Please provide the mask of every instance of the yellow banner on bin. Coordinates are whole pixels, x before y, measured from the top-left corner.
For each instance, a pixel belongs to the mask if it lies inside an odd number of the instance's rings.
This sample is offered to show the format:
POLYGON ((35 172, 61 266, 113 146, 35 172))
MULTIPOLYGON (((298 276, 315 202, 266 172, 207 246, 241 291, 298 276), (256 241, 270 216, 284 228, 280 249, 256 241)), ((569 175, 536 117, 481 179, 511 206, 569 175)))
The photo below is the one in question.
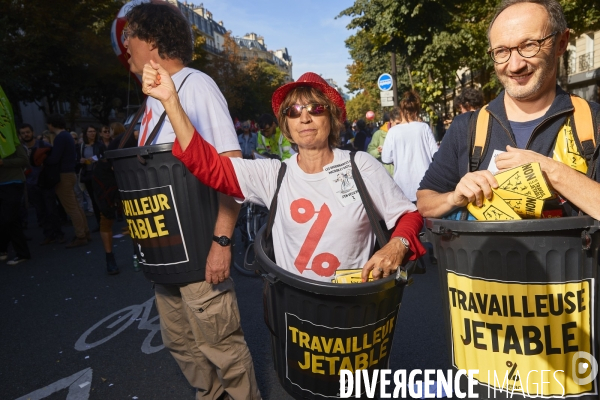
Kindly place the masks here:
POLYGON ((581 355, 585 353, 594 359, 594 279, 557 283, 532 283, 489 280, 462 275, 447 270, 449 305, 452 341, 452 355, 454 366, 459 369, 480 371, 473 378, 493 390, 532 396, 575 396, 595 393, 594 379, 589 379, 592 368, 581 355))

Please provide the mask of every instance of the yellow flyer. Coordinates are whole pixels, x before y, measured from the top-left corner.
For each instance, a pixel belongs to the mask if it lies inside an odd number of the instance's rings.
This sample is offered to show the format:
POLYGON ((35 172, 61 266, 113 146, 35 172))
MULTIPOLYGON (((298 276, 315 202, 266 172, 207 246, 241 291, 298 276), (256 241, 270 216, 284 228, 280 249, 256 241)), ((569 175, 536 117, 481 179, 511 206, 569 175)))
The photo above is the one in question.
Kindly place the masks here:
POLYGON ((500 189, 525 196, 542 200, 552 197, 551 192, 543 176, 539 163, 529 163, 494 175, 497 181, 500 189))
POLYGON ((470 202, 467 206, 468 211, 479 221, 503 221, 520 220, 521 218, 498 194, 494 194, 491 200, 485 198, 482 207, 479 207, 470 202))
MULTIPOLYGON (((362 273, 362 269, 352 269, 348 270, 342 270, 336 271, 332 280, 332 283, 349 284, 358 283, 362 283, 362 279, 361 275, 362 273)), ((372 273, 371 271, 368 281, 372 281, 372 273)))
POLYGON ((544 201, 538 199, 525 196, 520 194, 499 189, 493 189, 494 193, 505 201, 517 214, 523 218, 541 218, 544 201))
POLYGON ((553 159, 571 167, 572 168, 584 174, 587 172, 587 163, 584 157, 581 156, 577 147, 569 122, 567 122, 561 129, 557 137, 556 144, 553 154, 553 159))

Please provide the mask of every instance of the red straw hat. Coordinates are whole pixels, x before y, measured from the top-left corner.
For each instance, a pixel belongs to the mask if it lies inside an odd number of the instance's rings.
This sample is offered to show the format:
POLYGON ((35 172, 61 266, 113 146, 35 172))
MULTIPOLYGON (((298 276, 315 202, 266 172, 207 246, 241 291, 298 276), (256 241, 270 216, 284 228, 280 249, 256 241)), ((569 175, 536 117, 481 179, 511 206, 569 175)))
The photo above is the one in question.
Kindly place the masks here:
POLYGON ((274 93, 272 97, 272 104, 273 112, 277 115, 282 104, 288 93, 293 89, 297 87, 306 86, 315 88, 319 90, 323 93, 342 110, 341 122, 344 122, 346 118, 346 110, 344 100, 336 89, 331 86, 319 75, 311 72, 308 72, 299 77, 297 81, 286 84, 278 88, 274 93))

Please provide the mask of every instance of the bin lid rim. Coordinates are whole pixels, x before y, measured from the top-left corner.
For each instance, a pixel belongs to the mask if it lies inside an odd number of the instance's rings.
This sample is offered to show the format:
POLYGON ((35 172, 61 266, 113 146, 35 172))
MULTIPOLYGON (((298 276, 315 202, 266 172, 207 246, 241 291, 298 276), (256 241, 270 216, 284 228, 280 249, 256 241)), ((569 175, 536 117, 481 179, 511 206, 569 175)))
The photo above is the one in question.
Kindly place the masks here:
POLYGON ((464 221, 430 218, 426 218, 425 224, 428 230, 438 234, 448 230, 455 232, 474 233, 498 233, 541 232, 580 229, 588 229, 595 231, 600 230, 600 222, 589 216, 578 216, 574 217, 568 217, 545 219, 537 219, 513 221, 464 221))
POLYGON ((262 246, 264 242, 264 233, 266 229, 266 224, 258 232, 254 246, 255 255, 260 262, 260 266, 267 274, 271 274, 284 283, 295 288, 313 293, 322 295, 343 296, 351 296, 364 295, 381 292, 403 284, 397 284, 395 278, 395 274, 379 280, 357 284, 338 284, 334 283, 317 281, 294 274, 280 267, 267 257, 262 246))
POLYGON ((161 144, 149 146, 145 146, 126 148, 106 151, 104 154, 104 157, 110 159, 114 159, 130 157, 140 155, 144 156, 145 155, 157 153, 170 152, 172 151, 173 143, 164 143, 166 144, 161 144))

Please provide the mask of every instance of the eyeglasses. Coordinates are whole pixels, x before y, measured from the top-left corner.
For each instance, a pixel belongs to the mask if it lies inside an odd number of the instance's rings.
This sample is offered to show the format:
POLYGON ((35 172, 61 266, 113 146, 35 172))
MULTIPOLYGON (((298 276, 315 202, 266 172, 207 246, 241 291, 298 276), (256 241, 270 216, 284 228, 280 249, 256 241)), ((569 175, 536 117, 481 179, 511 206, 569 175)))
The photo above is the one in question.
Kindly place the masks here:
POLYGON ((524 58, 531 58, 538 54, 543 43, 548 39, 560 33, 557 31, 539 40, 528 40, 514 47, 499 47, 488 50, 488 53, 494 62, 498 64, 502 64, 508 62, 514 49, 524 58))
POLYGON ((132 37, 133 32, 132 31, 128 29, 124 29, 122 32, 121 42, 123 43, 131 37, 132 37))
POLYGON ((312 104, 302 105, 296 104, 291 106, 284 109, 283 114, 290 118, 296 118, 300 117, 304 108, 306 108, 307 112, 311 115, 316 116, 324 114, 329 106, 321 104, 312 104))

